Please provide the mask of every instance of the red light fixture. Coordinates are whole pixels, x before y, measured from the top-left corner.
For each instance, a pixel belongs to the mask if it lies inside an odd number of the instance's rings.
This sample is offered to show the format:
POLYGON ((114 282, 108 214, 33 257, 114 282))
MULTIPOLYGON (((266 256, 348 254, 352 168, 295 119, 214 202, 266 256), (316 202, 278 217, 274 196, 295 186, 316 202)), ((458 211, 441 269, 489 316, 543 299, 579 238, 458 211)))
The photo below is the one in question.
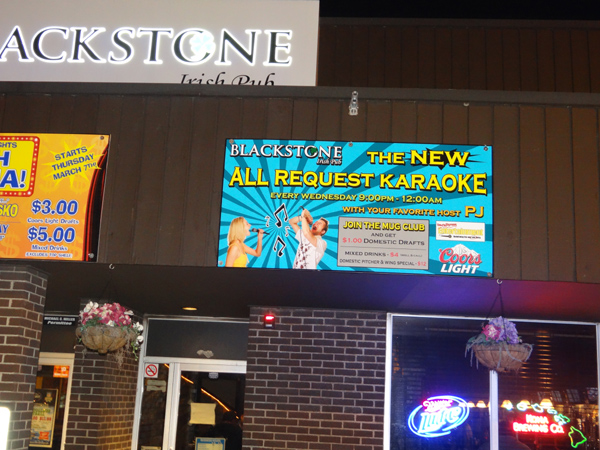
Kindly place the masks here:
POLYGON ((265 314, 263 318, 264 327, 267 328, 273 328, 276 319, 275 315, 271 314, 265 314))

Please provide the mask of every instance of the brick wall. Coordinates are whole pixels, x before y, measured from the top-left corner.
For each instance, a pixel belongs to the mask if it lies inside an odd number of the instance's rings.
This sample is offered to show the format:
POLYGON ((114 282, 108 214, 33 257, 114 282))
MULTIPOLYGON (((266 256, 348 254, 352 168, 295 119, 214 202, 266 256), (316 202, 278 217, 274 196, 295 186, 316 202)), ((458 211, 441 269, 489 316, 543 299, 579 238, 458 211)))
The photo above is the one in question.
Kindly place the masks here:
POLYGON ((94 351, 88 350, 81 344, 77 344, 75 351, 75 360, 73 372, 70 407, 65 450, 130 450, 131 446, 138 367, 138 363, 129 351, 125 352, 123 361, 119 363, 113 354, 101 355, 94 351))
POLYGON ((9 428, 8 450, 27 449, 29 444, 32 410, 34 396, 47 281, 46 275, 28 266, 0 265, 0 406, 8 407, 12 413, 9 428))
POLYGON ((243 445, 245 450, 256 449, 366 450, 383 448, 386 313, 374 312, 252 307, 250 317, 243 445), (263 317, 268 311, 278 316, 274 329, 263 328, 263 317))

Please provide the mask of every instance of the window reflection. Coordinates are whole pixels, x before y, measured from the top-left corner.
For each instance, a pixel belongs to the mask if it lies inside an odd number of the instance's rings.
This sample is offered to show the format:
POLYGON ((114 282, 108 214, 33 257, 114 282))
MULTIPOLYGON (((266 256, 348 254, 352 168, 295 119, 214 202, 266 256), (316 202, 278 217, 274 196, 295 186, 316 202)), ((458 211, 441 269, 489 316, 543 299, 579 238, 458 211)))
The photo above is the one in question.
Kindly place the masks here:
MULTIPOLYGON (((489 450, 489 371, 465 355, 465 345, 468 339, 481 329, 482 320, 393 316, 390 428, 390 450, 416 449, 489 450), (456 428, 451 422, 458 419, 460 410, 456 403, 446 402, 447 411, 442 411, 440 405, 427 409, 427 399, 441 396, 453 396, 463 399, 469 406, 468 418, 456 428), (420 427, 427 431, 434 429, 437 423, 445 432, 436 437, 422 437, 410 429, 420 427), (420 408, 412 418, 410 413, 420 408)), ((534 344, 534 352, 519 372, 499 375, 499 400, 502 405, 499 412, 500 448, 540 450, 598 450, 598 397, 595 325, 519 322, 518 329, 523 341, 534 344)))

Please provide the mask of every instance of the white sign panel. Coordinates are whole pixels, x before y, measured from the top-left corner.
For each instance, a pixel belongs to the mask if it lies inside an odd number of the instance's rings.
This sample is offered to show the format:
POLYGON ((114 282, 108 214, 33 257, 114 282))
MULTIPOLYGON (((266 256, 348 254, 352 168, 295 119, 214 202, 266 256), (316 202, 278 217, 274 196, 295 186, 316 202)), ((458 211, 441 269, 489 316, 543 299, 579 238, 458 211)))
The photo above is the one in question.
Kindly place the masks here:
POLYGON ((4 0, 0 17, 0 81, 103 82, 244 85, 281 85, 314 86, 316 81, 317 44, 319 7, 319 0, 179 0, 172 2, 161 0, 4 0))
POLYGON ((158 364, 154 363, 149 363, 144 365, 144 374, 145 378, 158 378, 158 364))

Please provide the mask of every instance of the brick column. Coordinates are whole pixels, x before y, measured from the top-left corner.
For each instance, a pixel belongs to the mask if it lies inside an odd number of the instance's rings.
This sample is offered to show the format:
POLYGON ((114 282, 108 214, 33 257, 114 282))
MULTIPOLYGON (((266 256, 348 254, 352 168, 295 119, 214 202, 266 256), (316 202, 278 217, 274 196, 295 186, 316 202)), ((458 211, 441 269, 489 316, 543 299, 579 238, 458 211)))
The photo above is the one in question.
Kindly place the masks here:
POLYGON ((0 406, 8 407, 12 413, 9 428, 8 450, 28 449, 34 396, 47 282, 47 275, 29 266, 0 264, 0 406))
POLYGON ((378 312, 253 307, 250 314, 243 446, 245 450, 280 449, 342 450, 379 450, 383 448, 384 391, 385 373, 386 313, 378 312), (275 313, 277 321, 273 329, 263 329, 263 315, 268 312, 275 313))
POLYGON ((76 348, 72 384, 65 450, 130 450, 132 434, 138 370, 138 363, 129 351, 125 352, 123 360, 120 364, 112 354, 101 355, 94 351, 86 349, 81 343, 76 348))

